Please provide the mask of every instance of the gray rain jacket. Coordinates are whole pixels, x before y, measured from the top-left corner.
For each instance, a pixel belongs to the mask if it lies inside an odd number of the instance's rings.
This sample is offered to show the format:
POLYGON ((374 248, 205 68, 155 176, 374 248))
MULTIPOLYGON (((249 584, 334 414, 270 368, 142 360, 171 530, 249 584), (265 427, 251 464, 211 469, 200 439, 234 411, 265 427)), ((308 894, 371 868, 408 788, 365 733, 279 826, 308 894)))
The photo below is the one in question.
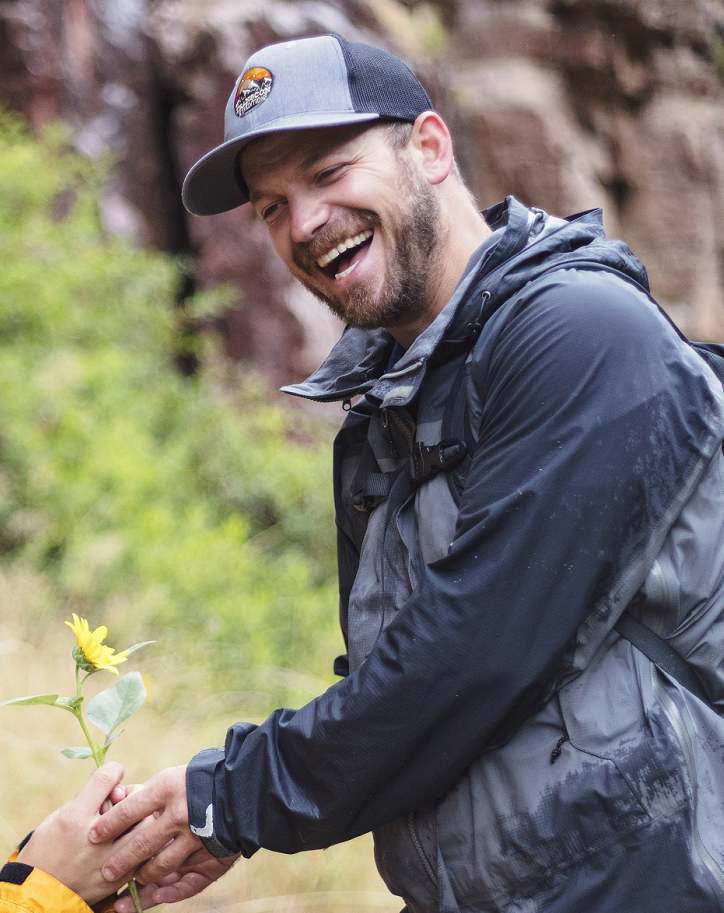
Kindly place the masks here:
POLYGON ((612 628, 627 604, 699 668, 712 701, 724 708, 724 480, 723 475, 724 399, 720 382, 649 298, 645 270, 623 244, 605 240, 598 211, 560 221, 510 199, 484 214, 495 232, 474 256, 447 307, 401 358, 388 333, 348 329, 325 363, 308 381, 287 391, 324 401, 364 394, 347 416, 334 448, 342 626, 348 646, 347 677, 300 710, 278 710, 261 726, 240 723, 230 728, 225 747, 197 754, 187 774, 190 822, 214 855, 251 854, 260 847, 288 853, 323 847, 374 829, 378 867, 392 891, 403 896, 411 913, 724 911, 724 723, 715 711, 670 681, 612 628), (471 459, 465 473, 440 473, 400 499, 383 496, 412 445, 438 443, 446 403, 460 383, 466 388, 471 459))

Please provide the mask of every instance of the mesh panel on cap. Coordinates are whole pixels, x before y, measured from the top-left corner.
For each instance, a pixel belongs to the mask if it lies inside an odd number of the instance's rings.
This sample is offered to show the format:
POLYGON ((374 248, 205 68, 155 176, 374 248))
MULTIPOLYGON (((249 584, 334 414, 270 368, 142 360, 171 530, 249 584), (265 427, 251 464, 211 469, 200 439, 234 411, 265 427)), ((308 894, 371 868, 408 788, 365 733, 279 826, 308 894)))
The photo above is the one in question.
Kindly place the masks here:
POLYGON ((409 68, 401 61, 388 52, 363 44, 351 43, 335 35, 341 47, 347 67, 350 93, 354 109, 359 112, 377 112, 381 116, 413 122, 421 112, 432 109, 433 105, 424 89, 409 68))

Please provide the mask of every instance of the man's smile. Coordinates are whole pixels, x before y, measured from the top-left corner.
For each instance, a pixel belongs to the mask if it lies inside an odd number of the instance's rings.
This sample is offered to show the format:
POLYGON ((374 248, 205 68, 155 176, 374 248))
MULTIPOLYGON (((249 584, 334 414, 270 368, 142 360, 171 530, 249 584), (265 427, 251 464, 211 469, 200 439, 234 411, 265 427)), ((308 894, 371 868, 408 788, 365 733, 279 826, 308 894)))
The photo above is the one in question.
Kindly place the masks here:
POLYGON ((347 324, 360 329, 401 328, 424 323, 425 315, 432 310, 438 279, 445 266, 440 260, 442 240, 439 230, 440 205, 435 188, 410 145, 410 131, 405 130, 401 142, 394 143, 391 124, 362 127, 356 124, 309 131, 285 131, 256 139, 239 153, 239 164, 257 215, 266 223, 274 246, 294 276, 347 324))
POLYGON ((337 244, 316 260, 317 265, 322 269, 329 278, 342 279, 349 275, 355 267, 359 259, 355 255, 369 242, 373 235, 373 231, 369 228, 357 234, 351 236, 337 244))

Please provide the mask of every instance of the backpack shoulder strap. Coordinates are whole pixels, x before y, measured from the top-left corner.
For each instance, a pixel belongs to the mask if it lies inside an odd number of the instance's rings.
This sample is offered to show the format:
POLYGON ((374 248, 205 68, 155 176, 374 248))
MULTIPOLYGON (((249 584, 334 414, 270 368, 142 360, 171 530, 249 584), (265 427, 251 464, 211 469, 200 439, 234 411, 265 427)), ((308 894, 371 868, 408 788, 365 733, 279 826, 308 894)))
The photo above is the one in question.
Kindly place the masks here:
POLYGON ((681 656, 670 644, 637 618, 627 607, 614 626, 615 630, 642 653, 659 668, 702 701, 711 707, 711 703, 693 665, 681 656))
POLYGON ((468 357, 468 352, 462 362, 451 387, 451 393, 445 404, 442 420, 441 435, 444 440, 461 442, 464 449, 464 456, 447 474, 448 486, 457 507, 459 505, 466 479, 472 460, 475 443, 469 418, 468 397, 468 389, 466 380, 468 357))

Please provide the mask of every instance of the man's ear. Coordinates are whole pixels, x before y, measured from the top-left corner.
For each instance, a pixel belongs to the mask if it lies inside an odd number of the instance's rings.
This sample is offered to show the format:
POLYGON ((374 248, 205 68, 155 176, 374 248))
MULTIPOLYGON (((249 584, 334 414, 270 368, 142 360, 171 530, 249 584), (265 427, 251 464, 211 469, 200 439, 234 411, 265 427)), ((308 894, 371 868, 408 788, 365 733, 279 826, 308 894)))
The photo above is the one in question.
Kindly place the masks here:
POLYGON ((453 161, 453 146, 451 136, 446 124, 435 111, 425 111, 416 118, 408 146, 409 151, 418 163, 430 184, 440 184, 446 179, 452 167, 453 161))

